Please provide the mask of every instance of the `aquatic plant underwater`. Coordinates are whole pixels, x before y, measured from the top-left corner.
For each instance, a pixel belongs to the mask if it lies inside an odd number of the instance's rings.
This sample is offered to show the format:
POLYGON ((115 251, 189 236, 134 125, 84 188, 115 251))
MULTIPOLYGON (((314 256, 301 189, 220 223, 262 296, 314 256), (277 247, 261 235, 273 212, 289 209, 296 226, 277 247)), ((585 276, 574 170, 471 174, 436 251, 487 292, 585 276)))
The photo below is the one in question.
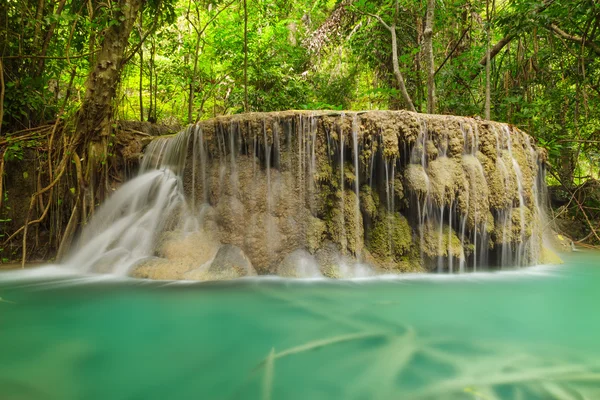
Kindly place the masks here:
POLYGON ((422 399, 596 399, 600 394, 600 349, 596 340, 600 327, 594 300, 599 276, 596 253, 568 254, 564 266, 542 266, 510 271, 449 275, 412 274, 351 280, 304 280, 276 278, 254 278, 217 282, 161 282, 100 275, 87 276, 35 270, 9 273, 0 285, 0 293, 9 303, 0 303, 3 323, 0 335, 3 362, 0 367, 3 390, 10 395, 25 398, 149 399, 202 397, 218 399, 301 399, 308 398, 388 399, 394 397, 422 399))

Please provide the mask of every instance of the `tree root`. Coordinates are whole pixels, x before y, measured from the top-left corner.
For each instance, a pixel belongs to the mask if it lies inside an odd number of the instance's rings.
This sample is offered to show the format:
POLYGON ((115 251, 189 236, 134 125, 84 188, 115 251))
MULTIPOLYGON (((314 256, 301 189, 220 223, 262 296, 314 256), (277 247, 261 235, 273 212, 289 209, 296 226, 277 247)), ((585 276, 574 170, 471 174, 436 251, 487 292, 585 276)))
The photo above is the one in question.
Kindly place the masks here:
POLYGON ((3 146, 10 143, 14 143, 16 142, 28 140, 33 138, 37 135, 40 135, 45 132, 50 130, 52 126, 42 126, 44 127, 39 127, 35 128, 35 130, 23 135, 19 136, 12 136, 0 141, 0 146, 3 146))

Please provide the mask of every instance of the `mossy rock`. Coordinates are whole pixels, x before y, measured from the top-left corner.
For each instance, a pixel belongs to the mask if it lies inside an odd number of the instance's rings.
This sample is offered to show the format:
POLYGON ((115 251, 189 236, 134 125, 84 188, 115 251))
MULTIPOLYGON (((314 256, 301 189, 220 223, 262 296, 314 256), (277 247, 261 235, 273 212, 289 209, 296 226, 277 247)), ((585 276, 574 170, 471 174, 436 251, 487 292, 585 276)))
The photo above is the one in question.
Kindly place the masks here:
POLYGON ((412 245, 412 230, 405 217, 398 213, 389 213, 383 210, 375 222, 373 227, 369 233, 367 247, 374 257, 384 263, 387 261, 399 262, 404 260, 404 256, 408 253, 412 245))
POLYGON ((542 246, 541 250, 540 259, 540 264, 554 265, 563 264, 564 262, 556 252, 555 252, 550 248, 546 246, 542 246))
POLYGON ((352 254, 356 255, 360 254, 364 245, 364 232, 362 214, 360 213, 358 199, 355 193, 350 190, 343 191, 343 201, 342 198, 342 192, 338 193, 340 206, 333 209, 331 218, 327 222, 327 229, 332 241, 340 245, 342 252, 348 251, 352 254), (339 207, 343 204, 343 210, 339 207))
POLYGON ((424 196, 428 194, 429 188, 429 178, 425 170, 421 165, 417 164, 409 164, 405 170, 405 179, 407 183, 408 189, 420 196, 424 196))
POLYGON ((422 227, 423 231, 423 243, 420 244, 424 254, 430 258, 445 257, 451 256, 459 259, 465 257, 465 251, 462 246, 460 239, 454 230, 447 225, 443 225, 441 232, 440 231, 439 226, 429 223, 422 227))
POLYGON ((429 193, 433 201, 438 205, 449 205, 454 201, 456 193, 464 189, 463 184, 464 181, 460 165, 456 160, 446 157, 440 157, 428 163, 427 174, 429 178, 429 193))
POLYGON ((458 198, 458 206, 459 212, 463 215, 467 215, 467 228, 470 230, 476 230, 480 224, 487 221, 488 213, 490 209, 489 197, 489 189, 482 165, 477 157, 469 155, 465 155, 462 159, 463 163, 463 168, 465 179, 464 183, 467 191, 463 195, 458 198))
POLYGON ((326 222, 322 220, 312 216, 308 216, 306 231, 306 235, 307 247, 310 253, 315 253, 321 246, 326 233, 326 222))
POLYGON ((312 278, 321 276, 316 258, 305 250, 301 249, 298 249, 286 256, 279 264, 277 268, 277 275, 282 277, 295 278, 312 278))
POLYGON ((337 245, 330 241, 325 241, 315 254, 315 258, 317 261, 320 270, 323 276, 330 278, 341 278, 341 276, 338 267, 341 259, 339 251, 337 245))
POLYGON ((521 208, 517 207, 512 208, 508 211, 509 213, 510 223, 508 227, 509 229, 505 231, 506 226, 505 226, 504 221, 498 221, 494 230, 494 235, 496 244, 507 243, 519 243, 523 240, 527 240, 532 234, 533 214, 527 207, 523 206, 524 228, 523 234, 522 236, 521 215, 521 208))
POLYGON ((247 276, 253 276, 257 275, 249 259, 239 247, 230 244, 226 244, 221 247, 217 253, 213 261, 207 271, 207 275, 213 280, 232 279, 247 276))
POLYGON ((377 214, 379 205, 379 195, 373 191, 372 187, 366 185, 362 185, 360 193, 360 202, 361 210, 367 215, 373 219, 377 214))

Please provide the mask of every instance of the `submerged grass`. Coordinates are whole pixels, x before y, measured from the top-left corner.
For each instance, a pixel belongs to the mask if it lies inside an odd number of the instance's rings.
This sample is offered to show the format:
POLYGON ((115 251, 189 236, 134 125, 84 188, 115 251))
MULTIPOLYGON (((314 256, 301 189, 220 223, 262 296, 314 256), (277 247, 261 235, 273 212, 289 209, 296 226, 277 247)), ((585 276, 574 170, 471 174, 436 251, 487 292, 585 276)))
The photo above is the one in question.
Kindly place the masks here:
MULTIPOLYGON (((415 400, 472 398, 485 400, 554 398, 559 399, 600 399, 600 363, 582 358, 566 363, 541 355, 551 349, 541 349, 540 353, 524 353, 521 349, 502 343, 473 343, 468 346, 469 355, 465 355, 464 344, 449 340, 430 340, 418 337, 414 329, 410 328, 402 335, 393 335, 388 333, 366 332, 349 334, 314 340, 277 352, 273 349, 257 368, 264 368, 263 385, 263 399, 270 400, 274 381, 274 370, 275 360, 354 341, 361 341, 377 337, 386 339, 372 346, 361 375, 345 382, 347 393, 351 398, 353 393, 369 393, 370 398, 385 399, 404 394, 415 400), (414 389, 404 383, 416 379, 424 383, 414 389), (447 372, 443 378, 434 372, 441 370, 447 372), (452 350, 453 346, 461 349, 457 352, 452 350)), ((356 354, 357 358, 363 359, 368 350, 363 348, 363 354, 356 354)))
MULTIPOLYGON (((507 342, 474 341, 469 343, 461 339, 419 335, 413 326, 391 326, 388 321, 372 320, 368 324, 356 317, 356 313, 362 311, 350 308, 339 313, 322 311, 307 299, 292 298, 266 290, 262 293, 308 313, 322 318, 324 323, 332 323, 346 328, 361 331, 313 339, 279 351, 272 350, 257 366, 252 373, 263 370, 263 399, 271 399, 276 383, 274 376, 275 361, 284 358, 293 358, 320 349, 310 360, 311 365, 330 364, 342 370, 356 364, 361 365, 360 372, 338 388, 346 398, 360 398, 363 393, 374 399, 387 399, 399 396, 407 396, 414 400, 453 399, 479 399, 483 400, 551 398, 564 399, 600 399, 600 361, 571 351, 537 346, 526 347, 513 345, 507 342), (343 353, 343 359, 336 359, 339 355, 343 353), (361 346, 359 351, 353 346, 361 346)), ((278 367, 283 369, 280 375, 285 376, 284 370, 292 365, 297 366, 299 360, 278 367)))

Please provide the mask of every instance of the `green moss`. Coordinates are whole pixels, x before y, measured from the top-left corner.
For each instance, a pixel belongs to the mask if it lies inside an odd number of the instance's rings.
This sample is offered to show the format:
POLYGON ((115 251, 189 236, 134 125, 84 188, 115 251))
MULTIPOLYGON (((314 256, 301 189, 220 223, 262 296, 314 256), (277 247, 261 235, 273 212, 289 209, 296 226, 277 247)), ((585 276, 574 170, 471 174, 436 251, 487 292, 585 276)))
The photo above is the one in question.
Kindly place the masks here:
POLYGON ((402 182, 402 181, 399 175, 397 175, 394 180, 394 193, 397 199, 399 200, 403 200, 404 198, 404 188, 402 182))
POLYGON ((562 264, 564 263, 562 259, 551 249, 549 247, 543 246, 542 245, 540 257, 540 262, 543 264, 548 264, 553 265, 562 264))
POLYGON ((349 186, 353 185, 356 179, 356 174, 354 170, 354 166, 353 163, 349 162, 345 162, 344 165, 344 178, 345 184, 349 186))
POLYGON ((363 185, 360 192, 360 202, 361 210, 367 215, 372 218, 373 218, 377 215, 379 202, 379 197, 377 193, 373 191, 371 187, 367 185, 363 185))
POLYGON ((320 247, 322 243, 325 236, 326 227, 326 223, 322 220, 312 216, 308 217, 306 232, 307 246, 309 252, 313 253, 317 251, 320 247))
MULTIPOLYGON (((495 227, 493 237, 494 235, 496 244, 507 243, 520 243, 522 239, 521 232, 521 210, 518 206, 510 209, 510 225, 505 227, 510 228, 504 233, 505 225, 501 220, 495 227)), ((524 233, 525 239, 529 238, 532 234, 532 228, 534 224, 532 211, 525 206, 523 207, 524 225, 525 230, 524 233)))
POLYGON ((462 141, 457 135, 449 139, 447 154, 452 157, 459 157, 462 155, 463 151, 463 145, 462 141))
POLYGON ((373 227, 369 234, 369 239, 367 245, 368 248, 375 258, 382 261, 388 260, 398 262, 407 260, 404 258, 409 252, 412 245, 412 230, 405 217, 398 213, 389 213, 383 210, 375 222, 373 227))
POLYGON ((434 160, 438 158, 439 151, 438 150, 435 144, 432 140, 428 140, 426 143, 426 155, 429 161, 430 160, 434 160))
POLYGON ((463 190, 462 183, 463 183, 461 167, 455 160, 445 157, 439 157, 429 163, 427 170, 429 178, 429 193, 434 202, 439 205, 450 205, 454 200, 457 192, 463 190))
MULTIPOLYGON (((357 216, 358 203, 358 199, 355 193, 350 190, 344 191, 343 206, 343 211, 339 205, 331 210, 331 218, 327 220, 327 229, 333 242, 339 244, 343 251, 347 250, 356 255, 361 253, 364 243, 364 232, 362 216, 359 212, 357 216)), ((341 192, 338 192, 339 204, 342 204, 341 192)))
POLYGON ((460 196, 458 205, 460 213, 467 216, 467 226, 469 230, 474 230, 483 222, 487 220, 490 208, 489 201, 489 189, 482 166, 477 158, 466 154, 463 158, 463 169, 466 181, 465 183, 467 190, 466 196, 460 196))
POLYGON ((489 190, 490 193, 494 194, 489 199, 489 204, 491 208, 498 210, 507 208, 511 203, 513 195, 513 190, 507 188, 511 181, 507 181, 509 172, 510 170, 512 174, 512 167, 509 171, 504 165, 504 161, 502 158, 494 160, 480 152, 477 157, 483 167, 484 173, 489 190))
POLYGON ((330 264, 322 267, 321 268, 321 272, 325 277, 335 279, 339 279, 343 278, 338 265, 330 264))
POLYGON ((464 258, 465 253, 460 240, 456 233, 447 225, 443 225, 440 242, 440 232, 439 227, 432 224, 427 224, 420 229, 423 229, 423 243, 421 244, 421 248, 426 256, 433 258, 441 257, 448 257, 450 253, 453 257, 460 258, 464 258))
MULTIPOLYGON (((511 210, 512 232, 512 242, 520 242, 522 238, 521 235, 521 208, 516 207, 511 210)), ((532 235, 533 217, 531 210, 523 205, 522 210, 523 214, 524 235, 526 239, 532 235)))
POLYGON ((420 196, 424 196, 428 193, 429 181, 427 174, 422 166, 417 164, 409 164, 405 171, 405 179, 407 183, 408 189, 420 196))

